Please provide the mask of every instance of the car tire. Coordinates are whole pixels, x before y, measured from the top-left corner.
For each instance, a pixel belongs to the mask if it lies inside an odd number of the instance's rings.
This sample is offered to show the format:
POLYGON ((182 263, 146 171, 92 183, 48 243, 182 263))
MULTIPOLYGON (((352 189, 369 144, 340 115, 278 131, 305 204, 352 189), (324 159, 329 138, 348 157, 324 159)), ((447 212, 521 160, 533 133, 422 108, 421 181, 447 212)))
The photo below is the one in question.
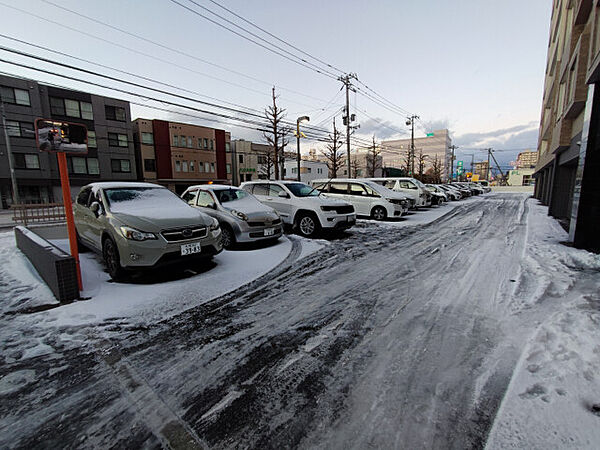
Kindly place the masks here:
POLYGON ((79 233, 76 230, 76 239, 78 252, 81 253, 87 252, 89 249, 83 242, 80 237, 79 233))
POLYGON ((376 206, 372 209, 371 213, 371 217, 375 220, 382 221, 380 220, 385 220, 387 217, 387 212, 385 208, 381 206, 376 206))
POLYGON ((316 236, 320 230, 320 224, 318 218, 314 214, 308 213, 299 213, 296 219, 295 227, 297 231, 301 236, 309 238, 316 236))
POLYGON ((232 229, 227 225, 222 225, 221 228, 221 241, 223 248, 228 249, 232 249, 235 245, 236 244, 235 235, 232 229))
POLYGON ((118 249, 116 243, 109 237, 104 239, 102 247, 103 251, 103 256, 107 271, 113 280, 117 280, 123 277, 124 271, 120 264, 120 257, 118 249))

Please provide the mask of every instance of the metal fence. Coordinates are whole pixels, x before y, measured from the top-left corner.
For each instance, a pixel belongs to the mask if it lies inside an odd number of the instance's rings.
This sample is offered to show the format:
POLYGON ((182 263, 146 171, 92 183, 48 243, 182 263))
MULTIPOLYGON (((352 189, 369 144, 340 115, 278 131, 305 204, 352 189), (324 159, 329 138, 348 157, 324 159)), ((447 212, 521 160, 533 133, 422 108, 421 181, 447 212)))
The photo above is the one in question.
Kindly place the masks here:
POLYGON ((13 221, 18 224, 22 224, 26 226, 33 223, 54 223, 66 221, 65 210, 63 203, 46 203, 44 204, 21 204, 11 205, 11 209, 13 212, 13 221))

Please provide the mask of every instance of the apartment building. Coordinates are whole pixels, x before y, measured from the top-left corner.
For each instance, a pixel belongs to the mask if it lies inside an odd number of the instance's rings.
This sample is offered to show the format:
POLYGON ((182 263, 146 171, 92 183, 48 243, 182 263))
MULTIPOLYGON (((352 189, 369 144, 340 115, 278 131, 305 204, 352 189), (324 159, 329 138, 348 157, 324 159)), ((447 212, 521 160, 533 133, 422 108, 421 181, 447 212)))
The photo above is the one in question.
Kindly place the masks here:
POLYGON ((143 181, 154 182, 165 186, 174 192, 180 194, 188 187, 195 184, 218 183, 231 184, 232 179, 230 141, 230 133, 223 130, 196 125, 161 120, 138 118, 132 122, 136 156, 138 163, 138 179, 143 181))
POLYGON ((592 0, 553 0, 552 13, 538 145, 539 159, 536 165, 534 176, 536 180, 535 196, 543 203, 549 206, 549 214, 557 218, 569 231, 569 240, 577 247, 600 251, 600 235, 595 231, 600 220, 600 186, 596 176, 600 171, 600 143, 598 136, 600 129, 600 90, 595 87, 600 78, 600 4, 592 0))
MULTIPOLYGON (((431 136, 421 137, 414 138, 415 151, 416 155, 414 165, 417 172, 418 158, 419 152, 428 157, 425 160, 425 168, 424 173, 432 167, 433 163, 436 159, 441 166, 442 178, 444 181, 449 178, 451 169, 451 153, 450 146, 453 144, 447 129, 435 130, 431 136)), ((411 138, 383 141, 381 144, 383 163, 386 168, 392 168, 401 169, 406 167, 406 162, 409 151, 411 147, 411 138)))
POLYGON ((474 175, 478 175, 480 180, 488 180, 489 178, 489 170, 488 163, 487 161, 484 161, 480 162, 474 162, 473 167, 473 173, 474 175))
MULTIPOLYGON (((329 178, 329 173, 328 168, 326 163, 318 161, 313 161, 305 159, 300 160, 300 181, 306 183, 314 179, 329 178)), ((284 179, 289 180, 298 180, 298 173, 297 160, 290 159, 286 159, 284 166, 284 179)))
POLYGON ((0 75, 0 92, 6 116, 7 131, 6 136, 0 126, 0 180, 1 208, 7 208, 12 202, 12 189, 5 141, 9 138, 14 160, 19 199, 23 203, 63 202, 56 155, 39 151, 36 146, 34 122, 38 118, 47 118, 68 122, 84 124, 88 130, 88 155, 67 156, 72 195, 76 196, 81 186, 94 181, 136 180, 136 167, 129 102, 74 90, 58 88, 27 79, 0 75))
POLYGON ((517 159, 516 164, 516 168, 518 169, 535 168, 538 161, 538 155, 539 155, 537 151, 528 151, 519 153, 517 159))

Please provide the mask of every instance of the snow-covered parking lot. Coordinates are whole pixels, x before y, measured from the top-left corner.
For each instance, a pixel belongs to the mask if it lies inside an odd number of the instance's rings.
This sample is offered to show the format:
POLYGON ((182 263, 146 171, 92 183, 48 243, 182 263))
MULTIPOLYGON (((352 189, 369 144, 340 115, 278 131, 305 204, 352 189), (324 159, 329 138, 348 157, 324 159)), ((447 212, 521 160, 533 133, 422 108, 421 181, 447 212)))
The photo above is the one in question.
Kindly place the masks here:
POLYGON ((437 448, 476 447, 504 448, 597 447, 600 436, 594 405, 600 403, 600 306, 600 257, 564 246, 565 232, 527 194, 491 194, 414 213, 398 221, 376 222, 361 220, 346 235, 310 241, 291 235, 269 248, 224 252, 216 257, 213 266, 176 276, 143 277, 128 283, 110 283, 95 254, 82 254, 86 300, 33 313, 40 306, 55 306, 53 298, 14 246, 12 233, 0 233, 0 291, 2 295, 0 391, 0 447, 151 447, 191 443, 204 447, 437 448))

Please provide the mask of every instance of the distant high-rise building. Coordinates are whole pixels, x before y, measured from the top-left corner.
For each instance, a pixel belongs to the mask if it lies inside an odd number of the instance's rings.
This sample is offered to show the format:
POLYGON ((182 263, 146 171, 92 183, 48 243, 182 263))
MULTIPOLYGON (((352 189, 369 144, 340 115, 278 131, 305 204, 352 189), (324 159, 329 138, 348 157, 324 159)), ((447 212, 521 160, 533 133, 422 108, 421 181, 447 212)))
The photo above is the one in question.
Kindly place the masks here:
POLYGON ((538 161, 538 157, 539 153, 536 151, 527 151, 519 153, 517 158, 516 165, 517 169, 534 168, 538 161))

